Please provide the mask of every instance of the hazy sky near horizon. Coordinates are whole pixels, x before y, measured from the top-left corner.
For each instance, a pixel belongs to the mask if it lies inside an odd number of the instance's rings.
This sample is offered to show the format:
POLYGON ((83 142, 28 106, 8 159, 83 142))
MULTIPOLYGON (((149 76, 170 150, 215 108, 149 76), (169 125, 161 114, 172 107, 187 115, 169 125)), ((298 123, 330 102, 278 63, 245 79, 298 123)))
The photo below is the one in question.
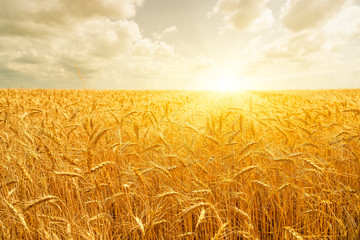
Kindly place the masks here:
POLYGON ((360 0, 0 0, 0 88, 81 88, 82 84, 75 65, 81 71, 87 88, 110 89, 238 89, 293 89, 326 88, 360 88, 360 0))

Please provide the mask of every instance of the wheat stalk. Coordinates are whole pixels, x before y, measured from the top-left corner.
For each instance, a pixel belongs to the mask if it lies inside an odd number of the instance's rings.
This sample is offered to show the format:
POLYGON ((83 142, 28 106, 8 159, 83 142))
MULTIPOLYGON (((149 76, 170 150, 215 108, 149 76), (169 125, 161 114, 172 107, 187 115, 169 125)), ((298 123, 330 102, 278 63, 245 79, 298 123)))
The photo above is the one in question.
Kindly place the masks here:
POLYGON ((26 211, 30 210, 30 209, 47 202, 50 201, 55 200, 59 200, 59 198, 55 196, 49 195, 36 200, 34 200, 26 204, 25 203, 26 207, 24 207, 25 212, 26 211))
POLYGON ((30 231, 28 226, 22 213, 10 203, 8 202, 3 198, 2 197, 2 201, 6 204, 13 214, 19 221, 21 224, 26 230, 26 231, 30 231))

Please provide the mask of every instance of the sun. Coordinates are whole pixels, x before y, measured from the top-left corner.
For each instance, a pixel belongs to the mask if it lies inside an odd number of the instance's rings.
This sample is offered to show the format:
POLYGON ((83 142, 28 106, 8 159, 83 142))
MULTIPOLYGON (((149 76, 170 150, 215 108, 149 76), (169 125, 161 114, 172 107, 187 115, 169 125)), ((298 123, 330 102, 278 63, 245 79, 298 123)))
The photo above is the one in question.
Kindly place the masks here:
POLYGON ((230 65, 218 65, 220 66, 215 66, 211 69, 198 75, 198 80, 197 89, 210 91, 217 92, 234 92, 250 90, 251 88, 251 78, 247 75, 242 72, 234 66, 230 65))
POLYGON ((236 81, 236 79, 231 76, 223 76, 221 77, 217 77, 217 78, 213 80, 211 88, 211 90, 218 91, 231 91, 238 90, 238 84, 236 81))
POLYGON ((209 86, 210 90, 215 91, 224 91, 222 92, 235 91, 244 90, 244 86, 241 85, 242 82, 236 71, 227 69, 220 69, 215 72, 215 73, 210 80, 210 84, 209 86))

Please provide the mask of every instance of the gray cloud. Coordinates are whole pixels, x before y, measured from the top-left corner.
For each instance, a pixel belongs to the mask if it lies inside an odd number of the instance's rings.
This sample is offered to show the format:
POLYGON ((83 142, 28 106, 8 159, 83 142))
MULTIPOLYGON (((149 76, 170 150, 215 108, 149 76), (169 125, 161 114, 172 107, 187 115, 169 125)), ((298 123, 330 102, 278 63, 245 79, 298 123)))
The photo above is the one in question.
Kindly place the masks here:
POLYGON ((76 67, 81 71, 85 80, 87 87, 109 88, 114 87, 131 87, 131 80, 135 83, 134 87, 147 85, 152 86, 146 79, 161 81, 176 73, 178 77, 190 73, 183 69, 190 65, 197 65, 190 59, 179 59, 174 47, 162 40, 162 36, 176 32, 177 26, 171 26, 162 32, 159 39, 144 38, 137 23, 131 19, 135 16, 136 8, 142 4, 143 0, 80 0, 76 1, 38 0, 0 0, 0 67, 0 86, 19 87, 22 79, 25 87, 31 87, 31 83, 44 87, 60 87, 79 88, 81 84, 76 67))
POLYGON ((282 10, 281 20, 285 27, 293 31, 300 31, 305 29, 312 28, 317 26, 321 23, 327 20, 337 13, 341 8, 348 0, 288 0, 282 10))
POLYGON ((135 17, 136 7, 141 5, 142 0, 124 0, 120 1, 112 0, 66 1, 48 0, 44 1, 38 0, 0 0, 0 61, 0 75, 2 75, 2 83, 7 82, 9 86, 13 86, 22 77, 42 85, 61 83, 65 86, 69 83, 77 82, 78 78, 75 65, 84 72, 89 80, 93 78, 111 61, 121 55, 129 55, 134 43, 142 38, 138 24, 128 18, 135 17), (63 79, 56 81, 51 81, 51 79, 63 79), (9 81, 14 81, 10 85, 9 81))
POLYGON ((116 19, 131 18, 135 16, 136 11, 136 7, 142 4, 143 0, 121 0, 120 2, 116 0, 79 0, 75 1, 67 0, 14 0, 10 1, 6 0, 0 0, 1 9, 0 10, 0 15, 2 19, 28 20, 30 19, 35 22, 56 23, 66 23, 70 24, 75 19, 86 19, 94 17, 107 17, 116 19))
POLYGON ((129 19, 135 16, 136 8, 142 4, 143 0, 123 0, 120 2, 116 0, 79 0, 75 1, 65 0, 57 1, 59 0, 0 0, 0 35, 7 36, 42 37, 55 34, 59 32, 69 31, 85 21, 96 18, 107 18, 115 20, 129 19))
POLYGON ((43 37, 52 33, 54 30, 53 28, 44 24, 41 24, 30 21, 21 21, 5 19, 0 19, 0 36, 17 36, 32 37, 36 38, 43 37))
POLYGON ((266 4, 267 0, 219 0, 213 9, 210 13, 210 15, 221 13, 226 24, 228 28, 234 28, 238 30, 242 30, 246 29, 250 27, 254 24, 257 19, 264 25, 272 24, 273 20, 272 14, 271 10, 266 8, 266 4), (258 18, 262 18, 261 20, 258 18))

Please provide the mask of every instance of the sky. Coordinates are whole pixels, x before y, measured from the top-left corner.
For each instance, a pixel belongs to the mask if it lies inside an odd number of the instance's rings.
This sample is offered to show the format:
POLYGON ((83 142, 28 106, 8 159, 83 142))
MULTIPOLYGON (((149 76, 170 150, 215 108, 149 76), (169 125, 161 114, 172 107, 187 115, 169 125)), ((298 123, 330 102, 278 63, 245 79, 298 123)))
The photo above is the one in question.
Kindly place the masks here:
POLYGON ((84 87, 94 89, 168 89, 191 90, 248 90, 354 88, 360 88, 360 0, 0 0, 0 88, 45 88, 80 89, 84 87))

